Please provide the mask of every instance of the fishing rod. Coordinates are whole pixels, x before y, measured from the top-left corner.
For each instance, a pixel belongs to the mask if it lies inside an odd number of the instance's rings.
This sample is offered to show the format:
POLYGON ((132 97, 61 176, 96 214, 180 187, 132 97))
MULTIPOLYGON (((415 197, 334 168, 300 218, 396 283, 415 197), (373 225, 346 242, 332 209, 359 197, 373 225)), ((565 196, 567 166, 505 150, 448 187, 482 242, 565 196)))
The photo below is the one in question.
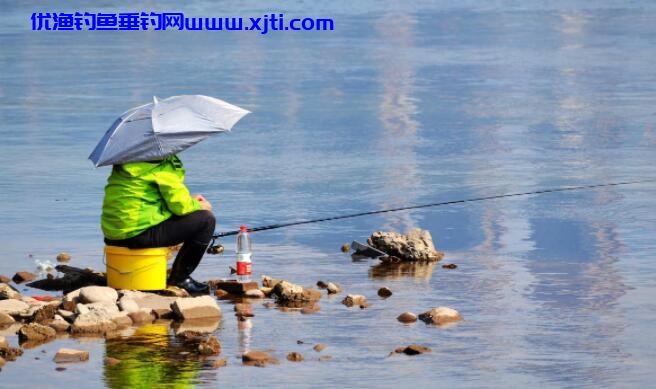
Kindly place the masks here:
MULTIPOLYGON (((345 219, 385 213, 425 208, 491 200, 514 197, 570 191, 585 190, 604 187, 630 185, 651 182, 656 182, 656 179, 645 179, 641 180, 587 185, 562 187, 545 189, 527 192, 511 193, 472 198, 424 204, 370 211, 351 214, 316 219, 295 221, 251 228, 247 230, 253 232, 269 230, 299 225, 329 221, 345 219)), ((233 230, 213 235, 213 240, 238 234, 240 230, 233 230)))

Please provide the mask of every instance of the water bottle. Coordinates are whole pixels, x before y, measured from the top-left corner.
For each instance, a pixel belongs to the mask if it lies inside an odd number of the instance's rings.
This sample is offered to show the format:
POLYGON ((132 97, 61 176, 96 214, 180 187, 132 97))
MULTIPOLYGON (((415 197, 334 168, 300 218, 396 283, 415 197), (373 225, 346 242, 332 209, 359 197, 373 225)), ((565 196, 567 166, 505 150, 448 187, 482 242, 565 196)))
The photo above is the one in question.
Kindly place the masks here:
POLYGON ((251 264, 252 266, 251 258, 252 254, 251 247, 251 240, 246 225, 240 226, 240 231, 237 236, 236 249, 237 256, 236 269, 236 274, 238 282, 249 282, 251 279, 251 264))

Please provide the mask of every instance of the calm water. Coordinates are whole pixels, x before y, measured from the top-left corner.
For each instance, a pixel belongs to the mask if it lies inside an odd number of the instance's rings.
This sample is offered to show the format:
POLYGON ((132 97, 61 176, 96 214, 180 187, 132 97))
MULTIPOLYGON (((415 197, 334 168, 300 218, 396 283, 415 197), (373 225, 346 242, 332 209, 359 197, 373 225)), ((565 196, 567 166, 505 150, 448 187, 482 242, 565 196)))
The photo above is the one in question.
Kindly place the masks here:
MULTIPOLYGON (((656 161, 656 72, 656 7, 649 1, 550 2, 526 1, 413 2, 402 6, 374 1, 326 3, 287 1, 271 7, 242 1, 228 6, 206 0, 184 7, 173 1, 104 3, 94 8, 76 0, 57 7, 1 1, 0 56, 0 275, 34 268, 34 260, 52 260, 60 250, 73 254, 73 265, 103 268, 98 221, 107 168, 94 169, 86 157, 118 114, 157 95, 204 94, 221 98, 253 111, 230 134, 212 138, 181 154, 188 171, 188 186, 214 202, 221 232, 245 223, 252 226, 386 208, 564 186, 652 178, 656 161), (29 18, 32 12, 184 12, 190 16, 258 16, 275 11, 289 17, 329 17, 335 19, 335 31, 259 35, 252 32, 32 32, 29 18)), ((399 385, 466 387, 646 387, 654 382, 656 298, 656 183, 474 203, 316 224, 254 234, 254 271, 310 286, 320 279, 338 282, 347 292, 365 294, 373 305, 367 310, 350 310, 339 303, 340 297, 322 299, 320 312, 310 315, 267 308, 256 302, 250 328, 240 327, 229 302, 220 302, 224 315, 215 332, 229 366, 218 371, 187 355, 169 334, 168 323, 149 326, 122 340, 65 339, 32 349, 0 372, 3 387, 103 387, 150 386, 395 387, 399 385), (339 251, 340 245, 380 229, 402 231, 414 226, 430 230, 447 263, 458 263, 457 271, 433 267, 381 269, 373 262, 353 262, 339 251), (466 321, 448 329, 399 324, 394 318, 406 309, 418 313, 442 304, 460 310, 466 321), (90 350, 91 360, 57 373, 51 357, 60 346, 90 350), (284 363, 263 369, 242 367, 238 357, 245 347, 269 350, 284 363), (434 352, 416 357, 387 356, 396 347, 412 343, 430 346, 434 352), (283 358, 291 350, 303 353, 307 361, 294 365, 283 358), (386 284, 395 294, 387 300, 378 299, 375 291, 386 284), (114 367, 103 367, 105 354, 125 361, 114 367), (310 348, 319 341, 329 346, 319 355, 310 348)), ((233 260, 234 241, 225 239, 227 255, 207 258, 196 273, 199 279, 223 278, 233 260)))

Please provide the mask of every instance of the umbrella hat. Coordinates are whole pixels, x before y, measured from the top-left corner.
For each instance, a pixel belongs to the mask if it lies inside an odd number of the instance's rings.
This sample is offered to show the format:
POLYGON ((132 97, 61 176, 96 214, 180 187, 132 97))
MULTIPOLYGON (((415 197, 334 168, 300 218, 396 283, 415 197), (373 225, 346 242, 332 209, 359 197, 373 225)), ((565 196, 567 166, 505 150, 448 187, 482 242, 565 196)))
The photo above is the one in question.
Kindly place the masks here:
POLYGON ((155 97, 153 102, 133 108, 122 114, 106 132, 89 157, 96 167, 101 166, 162 159, 179 152, 216 133, 227 132, 243 117, 251 112, 216 98, 199 95, 181 95, 160 100, 155 97))

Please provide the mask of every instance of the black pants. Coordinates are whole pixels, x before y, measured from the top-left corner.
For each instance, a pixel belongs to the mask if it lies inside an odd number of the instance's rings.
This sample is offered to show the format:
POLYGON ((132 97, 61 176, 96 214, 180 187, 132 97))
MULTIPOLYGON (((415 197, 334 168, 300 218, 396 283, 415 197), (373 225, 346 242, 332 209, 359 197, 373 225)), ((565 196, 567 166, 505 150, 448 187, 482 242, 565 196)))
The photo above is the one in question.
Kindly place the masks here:
MULTIPOLYGON (((112 240, 105 238, 105 243, 109 245, 131 248, 145 248, 164 247, 176 245, 181 243, 191 245, 203 245, 207 246, 211 241, 215 228, 215 216, 209 211, 203 210, 199 210, 183 216, 174 216, 134 237, 122 240, 112 240)), ((199 263, 204 252, 197 250, 181 250, 175 260, 184 263, 199 263), (194 258, 181 257, 186 252, 188 256, 193 254, 194 258)))

